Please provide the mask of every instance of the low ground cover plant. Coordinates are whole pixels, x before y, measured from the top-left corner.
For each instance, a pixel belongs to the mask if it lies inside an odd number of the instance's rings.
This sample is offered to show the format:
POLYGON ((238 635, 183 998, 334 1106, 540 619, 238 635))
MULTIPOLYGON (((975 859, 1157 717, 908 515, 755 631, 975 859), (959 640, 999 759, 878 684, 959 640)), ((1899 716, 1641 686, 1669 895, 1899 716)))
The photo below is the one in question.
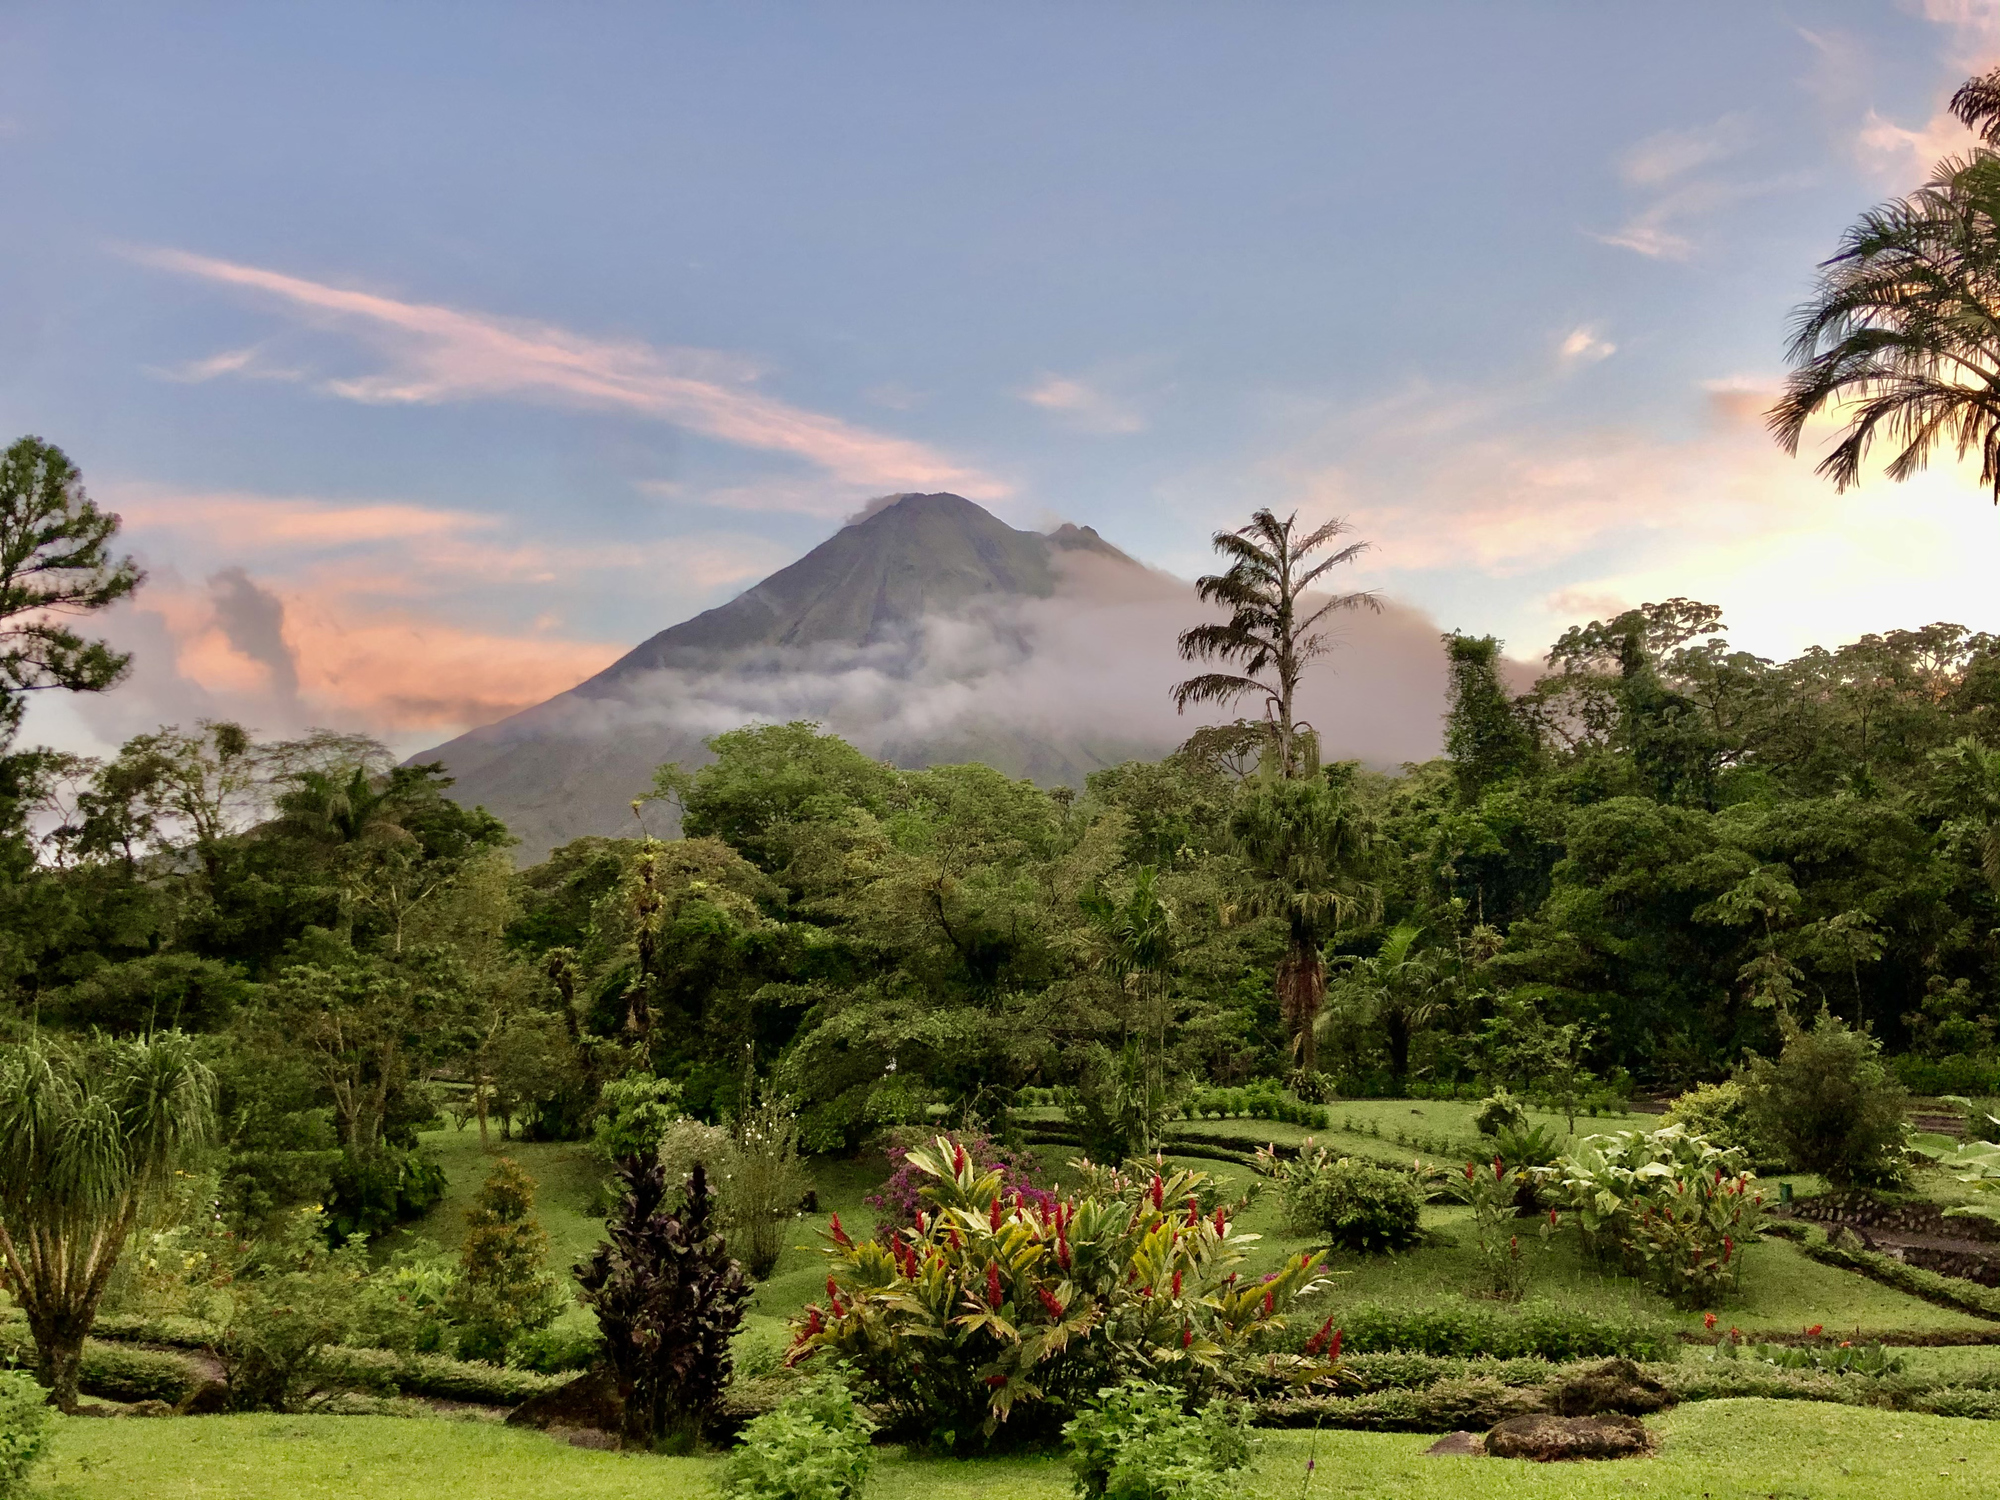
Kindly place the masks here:
POLYGON ((1325 1237, 1336 1248, 1362 1253, 1385 1253, 1407 1248, 1420 1237, 1421 1196, 1409 1174, 1350 1157, 1336 1157, 1324 1147, 1310 1145, 1290 1159, 1264 1149, 1255 1158, 1259 1170, 1279 1183, 1288 1223, 1296 1234, 1325 1237))
POLYGON ((1778 1345, 1762 1342, 1747 1345, 1733 1329, 1720 1340, 1713 1353, 1714 1358, 1728 1360, 1753 1360, 1782 1369, 1811 1371, 1816 1373, 1880 1378, 1901 1373, 1906 1363, 1879 1342, 1856 1343, 1831 1339, 1817 1326, 1807 1329, 1808 1342, 1778 1345))
POLYGON ((1205 1211, 1200 1198, 1207 1174, 1183 1170, 1082 1172, 1091 1186, 1044 1209, 1004 1190, 999 1170, 979 1171, 965 1150, 941 1139, 908 1159, 929 1180, 916 1224, 882 1239, 855 1240, 834 1217, 825 1302, 814 1301, 793 1322, 792 1364, 820 1355, 847 1360, 871 1402, 886 1407, 911 1434, 949 1446, 995 1435, 1002 1423, 1019 1416, 1015 1431, 1048 1434, 1100 1389, 1132 1377, 1150 1377, 1198 1397, 1287 1382, 1335 1379, 1337 1366, 1327 1356, 1332 1322, 1288 1352, 1277 1345, 1294 1301, 1321 1290, 1319 1254, 1296 1254, 1262 1281, 1239 1272, 1248 1236, 1235 1229, 1226 1204, 1205 1211))
POLYGON ((1648 1133, 1628 1132, 1587 1137, 1541 1175, 1545 1193, 1578 1223, 1588 1253, 1614 1259, 1680 1306, 1709 1307, 1739 1287, 1745 1249, 1758 1229, 1764 1196, 1743 1164, 1743 1152, 1718 1148, 1676 1125, 1648 1133))
POLYGON ((837 1372, 830 1371, 796 1382, 780 1406, 748 1422, 729 1458, 722 1489, 731 1500, 853 1500, 862 1493, 872 1466, 870 1439, 877 1425, 855 1401, 851 1390, 837 1372))
POLYGON ((1248 1413, 1240 1402, 1218 1397, 1195 1412, 1188 1411, 1184 1392, 1171 1386, 1141 1380, 1104 1389, 1062 1428, 1076 1492, 1086 1500, 1221 1500, 1228 1492, 1226 1475, 1249 1462, 1248 1413))

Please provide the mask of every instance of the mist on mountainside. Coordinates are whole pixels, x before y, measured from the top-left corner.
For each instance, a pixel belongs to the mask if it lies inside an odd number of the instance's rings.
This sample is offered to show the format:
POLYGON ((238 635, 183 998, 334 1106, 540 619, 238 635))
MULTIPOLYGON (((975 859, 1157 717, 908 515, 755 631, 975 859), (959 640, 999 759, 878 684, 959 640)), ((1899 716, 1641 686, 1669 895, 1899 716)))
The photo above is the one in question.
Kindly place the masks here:
MULTIPOLYGON (((721 607, 661 633, 573 691, 413 758, 442 759, 458 781, 457 795, 489 806, 520 835, 524 860, 579 834, 638 831, 630 805, 661 762, 703 763, 707 738, 748 724, 814 720, 871 754, 906 767, 977 760, 1045 784, 1081 785, 1089 772, 1130 758, 1166 755, 1196 728, 1231 714, 1177 715, 1168 690, 1191 669, 1176 656, 1177 634, 1210 615, 1188 582, 1141 565, 1085 527, 1023 533, 957 496, 918 494, 871 507, 804 558, 721 607)), ((1421 611, 1387 601, 1380 612, 1341 615, 1334 649, 1308 672, 1299 711, 1322 735, 1324 755, 1388 767, 1439 752, 1446 674, 1438 625, 1421 611)), ((1257 715, 1263 706, 1247 700, 1236 712, 1257 715)))

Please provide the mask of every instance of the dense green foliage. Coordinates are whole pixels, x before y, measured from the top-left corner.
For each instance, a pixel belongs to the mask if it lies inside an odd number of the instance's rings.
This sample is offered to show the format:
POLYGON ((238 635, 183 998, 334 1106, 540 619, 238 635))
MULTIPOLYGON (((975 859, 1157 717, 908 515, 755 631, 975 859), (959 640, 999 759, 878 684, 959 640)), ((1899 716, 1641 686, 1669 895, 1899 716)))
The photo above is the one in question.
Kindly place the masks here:
POLYGON ((0 1500, 12 1500, 24 1493, 28 1475, 45 1450, 56 1415, 47 1402, 47 1393, 24 1373, 0 1369, 0 1500))
POLYGON ((1295 1233, 1326 1241, 1338 1249, 1364 1253, 1382 1253, 1405 1248, 1418 1238, 1421 1198, 1409 1174, 1353 1158, 1335 1156, 1321 1146, 1286 1159, 1266 1153, 1259 1162, 1279 1184, 1287 1220, 1295 1233))
POLYGON ((836 1374, 823 1374, 796 1382, 778 1408, 753 1419, 744 1429, 726 1467, 723 1491, 732 1500, 859 1500, 872 1467, 870 1439, 876 1425, 855 1401, 846 1384, 836 1374))
POLYGON ((1077 1493, 1086 1500, 1221 1500, 1228 1492, 1224 1476, 1248 1463, 1247 1413, 1241 1405, 1218 1397, 1193 1414, 1185 1410, 1185 1393, 1173 1386, 1136 1381, 1105 1389, 1064 1426, 1063 1432, 1077 1493))

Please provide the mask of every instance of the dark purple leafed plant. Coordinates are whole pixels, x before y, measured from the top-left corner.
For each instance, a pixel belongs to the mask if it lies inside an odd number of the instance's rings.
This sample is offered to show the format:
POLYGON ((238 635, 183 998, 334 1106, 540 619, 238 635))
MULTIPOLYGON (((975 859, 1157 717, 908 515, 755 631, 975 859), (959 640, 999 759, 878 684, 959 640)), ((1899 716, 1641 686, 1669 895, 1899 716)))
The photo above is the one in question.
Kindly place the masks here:
MULTIPOLYGON (((1016 1195, 1043 1214, 1053 1208, 1057 1196, 1039 1183, 1040 1167, 1032 1153, 996 1144, 987 1135, 950 1133, 942 1138, 963 1149, 978 1172, 997 1169, 1002 1173, 1002 1191, 1010 1200, 1016 1195)), ((913 1146, 928 1147, 937 1137, 933 1131, 916 1138, 900 1139, 894 1136, 886 1154, 893 1172, 876 1192, 863 1200, 878 1211, 878 1236, 914 1225, 916 1211, 923 1206, 919 1190, 930 1180, 908 1165, 908 1153, 913 1146)))
POLYGON ((728 1255, 723 1237, 711 1229, 712 1195, 699 1162, 686 1181, 685 1206, 679 1215, 668 1211, 664 1168, 630 1156, 619 1163, 615 1174, 625 1193, 607 1223, 607 1242, 576 1269, 585 1302, 595 1310, 623 1407, 623 1436, 628 1442, 654 1448, 666 1440, 693 1441, 718 1404, 731 1374, 730 1339, 738 1329, 751 1288, 741 1267, 728 1255))

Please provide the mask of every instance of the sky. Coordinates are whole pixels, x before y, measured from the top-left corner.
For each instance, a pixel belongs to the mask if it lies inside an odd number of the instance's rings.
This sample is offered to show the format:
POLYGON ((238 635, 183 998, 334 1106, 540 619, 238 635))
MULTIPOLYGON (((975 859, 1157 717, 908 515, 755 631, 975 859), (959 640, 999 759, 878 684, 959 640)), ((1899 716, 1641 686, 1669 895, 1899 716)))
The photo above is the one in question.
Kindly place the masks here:
POLYGON ((104 629, 136 656, 132 680, 102 701, 37 702, 28 736, 98 751, 157 723, 228 714, 274 734, 330 723, 414 749, 543 699, 798 556, 881 493, 954 489, 1020 526, 1085 523, 1150 564, 1190 578, 1210 564, 1207 536, 1261 506, 1348 518, 1371 547, 1350 579, 1532 659, 1567 625, 1675 594, 1723 605, 1736 643, 1773 656, 1939 619, 2000 631, 2000 511, 1953 465, 1840 495, 1763 432, 1792 312, 1847 224, 1966 141, 1942 106, 1964 77, 2000 62, 2000 3, 1911 3, 1066 4, 348 4, 336 7, 1 4, 0 439, 32 431, 66 449, 150 576, 104 629))

